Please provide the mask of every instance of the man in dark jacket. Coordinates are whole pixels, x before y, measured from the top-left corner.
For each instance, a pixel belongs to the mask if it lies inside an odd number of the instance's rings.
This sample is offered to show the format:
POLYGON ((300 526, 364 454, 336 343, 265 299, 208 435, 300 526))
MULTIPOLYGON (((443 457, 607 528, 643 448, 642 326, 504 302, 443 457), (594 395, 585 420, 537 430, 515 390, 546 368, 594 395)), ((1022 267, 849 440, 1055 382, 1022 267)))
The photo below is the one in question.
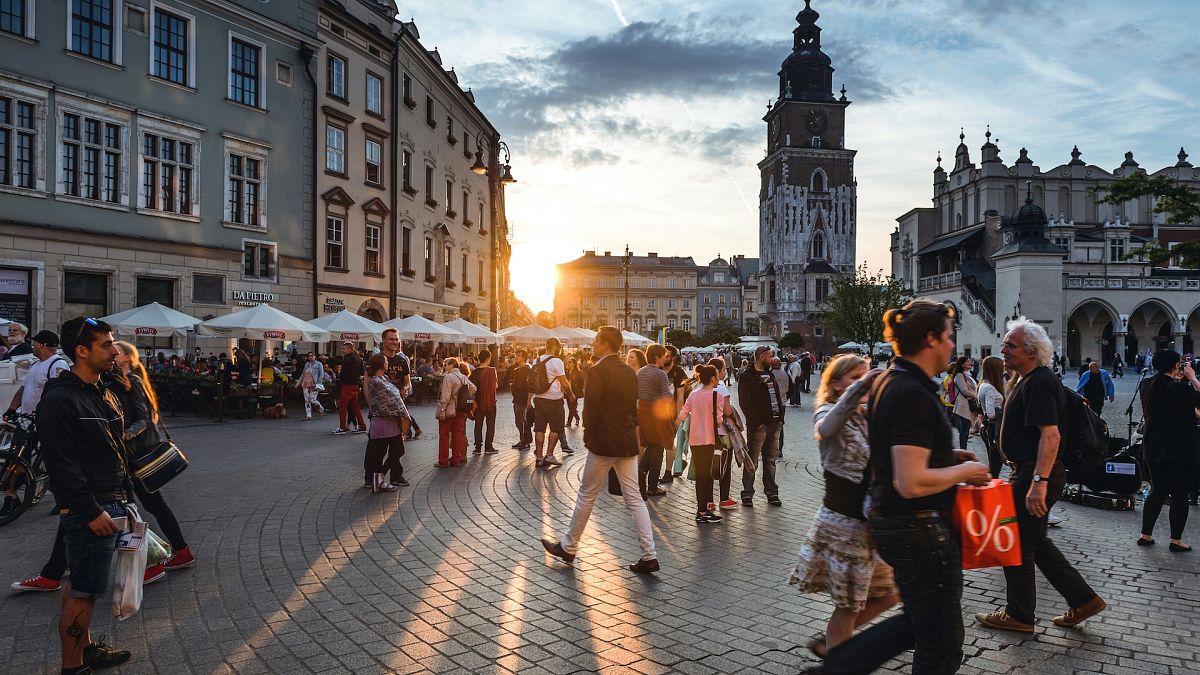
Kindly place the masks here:
POLYGON ((525 350, 520 350, 515 354, 514 365, 510 370, 509 377, 513 400, 514 419, 519 435, 518 443, 512 445, 513 449, 528 450, 533 440, 532 430, 533 422, 533 415, 530 409, 530 395, 528 381, 531 369, 527 362, 527 356, 525 350))
POLYGON ((561 542, 545 537, 541 542, 546 551, 568 563, 573 561, 597 496, 606 486, 609 469, 615 470, 619 480, 624 501, 632 516, 637 531, 642 554, 639 561, 628 566, 631 571, 651 574, 659 570, 650 518, 638 487, 637 468, 638 447, 636 431, 636 407, 638 388, 636 374, 616 355, 622 344, 622 333, 614 326, 604 326, 597 333, 592 345, 596 361, 588 372, 586 385, 588 393, 583 413, 584 441, 588 454, 575 507, 569 528, 561 542))
MULTIPOLYGON (((777 460, 780 454, 786 400, 778 379, 771 369, 772 351, 767 345, 755 348, 753 364, 738 377, 739 402, 746 421, 747 449, 753 463, 762 465, 764 491, 771 505, 781 505, 775 476, 777 460)), ((743 466, 743 488, 741 492, 742 505, 753 506, 755 469, 750 462, 743 466)))
POLYGON ((122 457, 123 417, 118 399, 100 383, 100 375, 112 369, 118 353, 108 324, 94 319, 76 318, 64 324, 61 339, 64 350, 75 360, 73 368, 47 383, 38 407, 39 438, 52 489, 58 502, 68 565, 71 570, 58 627, 61 644, 63 673, 91 673, 93 668, 111 667, 129 660, 129 651, 117 651, 91 640, 90 623, 96 600, 106 593, 120 526, 116 519, 126 517, 125 504, 131 492, 122 457))
POLYGON ((492 455, 497 452, 493 445, 497 407, 498 374, 495 368, 491 366, 491 352, 485 348, 479 355, 479 366, 473 370, 470 377, 477 387, 475 399, 477 406, 474 421, 474 451, 477 455, 482 451, 492 455), (486 435, 483 433, 486 424, 486 435))

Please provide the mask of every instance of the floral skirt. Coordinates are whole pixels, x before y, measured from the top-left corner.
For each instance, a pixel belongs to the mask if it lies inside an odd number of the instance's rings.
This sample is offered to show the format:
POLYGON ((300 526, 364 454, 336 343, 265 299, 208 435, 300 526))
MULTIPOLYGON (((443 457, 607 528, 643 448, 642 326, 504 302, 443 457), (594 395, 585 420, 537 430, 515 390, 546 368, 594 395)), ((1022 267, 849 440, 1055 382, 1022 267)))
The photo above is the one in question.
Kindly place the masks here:
POLYGON ((894 582, 891 567, 880 560, 874 549, 867 523, 840 514, 821 506, 800 549, 798 562, 789 579, 789 583, 798 587, 802 593, 828 593, 837 607, 861 612, 869 598, 890 596, 898 592, 894 582))

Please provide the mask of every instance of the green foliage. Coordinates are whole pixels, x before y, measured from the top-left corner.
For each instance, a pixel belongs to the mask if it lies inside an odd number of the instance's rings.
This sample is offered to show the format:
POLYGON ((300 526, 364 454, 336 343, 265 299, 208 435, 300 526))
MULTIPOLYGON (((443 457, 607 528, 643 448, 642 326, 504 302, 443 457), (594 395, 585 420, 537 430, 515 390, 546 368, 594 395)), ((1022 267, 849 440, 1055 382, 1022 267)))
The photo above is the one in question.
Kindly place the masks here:
POLYGON ((758 318, 746 318, 744 321, 745 335, 759 335, 761 326, 758 318))
POLYGON ((826 301, 827 309, 825 319, 826 326, 841 338, 846 338, 864 345, 872 345, 883 340, 883 329, 882 316, 886 310, 902 306, 912 297, 902 280, 885 274, 882 270, 872 274, 864 264, 852 275, 843 275, 833 280, 830 293, 826 301))
POLYGON ((689 346, 705 346, 699 344, 700 341, 698 337, 688 331, 676 329, 677 330, 669 330, 667 334, 667 339, 668 343, 682 349, 689 346))
MULTIPOLYGON (((1148 196, 1154 198, 1153 212, 1157 214, 1168 214, 1168 223, 1173 224, 1187 224, 1200 220, 1200 190, 1184 185, 1164 176, 1151 177, 1144 173, 1138 172, 1097 188, 1093 188, 1093 192, 1104 192, 1108 194, 1098 202, 1119 206, 1142 197, 1148 196)), ((1200 268, 1200 239, 1180 243, 1169 249, 1160 247, 1152 243, 1126 254, 1123 259, 1132 259, 1143 255, 1154 264, 1163 264, 1176 257, 1181 259, 1181 266, 1189 268, 1200 268)))
POLYGON ((551 329, 556 327, 555 319, 552 313, 545 311, 539 311, 536 316, 536 323, 546 328, 551 329))
POLYGON ((804 347, 805 343, 803 336, 797 332, 789 332, 781 337, 778 342, 779 346, 786 349, 795 349, 804 347))
POLYGON ((705 346, 718 343, 727 344, 735 344, 740 342, 741 335, 740 326, 728 318, 717 318, 706 321, 705 329, 701 341, 701 346, 705 346))

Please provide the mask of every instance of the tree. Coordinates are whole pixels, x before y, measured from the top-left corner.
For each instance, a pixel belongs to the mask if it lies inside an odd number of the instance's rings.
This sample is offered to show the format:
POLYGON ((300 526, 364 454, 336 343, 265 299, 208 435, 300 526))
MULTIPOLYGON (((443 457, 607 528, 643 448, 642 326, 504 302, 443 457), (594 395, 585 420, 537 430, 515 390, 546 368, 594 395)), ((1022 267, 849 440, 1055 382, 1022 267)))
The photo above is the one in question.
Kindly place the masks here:
POLYGON ((803 336, 797 332, 789 332, 780 338, 778 343, 781 348, 790 349, 802 348, 805 344, 803 336))
POLYGON ((882 316, 886 310, 902 306, 912 297, 904 282, 880 270, 872 275, 864 263, 853 275, 844 275, 832 281, 830 294, 826 301, 828 309, 825 316, 827 326, 836 334, 864 345, 870 350, 883 339, 883 329, 882 316))
POLYGON ((745 335, 759 335, 760 329, 760 321, 756 318, 746 318, 744 322, 745 330, 745 335))
POLYGON ((556 327, 556 323, 552 313, 545 311, 539 311, 536 316, 536 323, 546 328, 552 329, 556 327))
POLYGON ((703 346, 720 343, 729 344, 740 342, 741 336, 739 325, 728 318, 721 317, 707 321, 701 341, 703 346))
POLYGON ((679 348, 691 346, 703 346, 698 344, 699 340, 695 335, 688 331, 676 329, 677 330, 669 330, 667 334, 667 342, 679 348))
MULTIPOLYGON (((1150 177, 1141 171, 1103 186, 1098 186, 1092 191, 1108 193, 1098 202, 1119 206, 1142 197, 1152 197, 1155 201, 1153 212, 1157 214, 1169 214, 1168 222, 1175 225, 1191 223, 1200 219, 1200 190, 1177 182, 1164 176, 1150 177)), ((1177 257, 1181 259, 1181 267, 1200 268, 1200 240, 1180 242, 1171 248, 1160 248, 1154 242, 1126 254, 1125 260, 1144 255, 1151 263, 1160 264, 1177 257)))

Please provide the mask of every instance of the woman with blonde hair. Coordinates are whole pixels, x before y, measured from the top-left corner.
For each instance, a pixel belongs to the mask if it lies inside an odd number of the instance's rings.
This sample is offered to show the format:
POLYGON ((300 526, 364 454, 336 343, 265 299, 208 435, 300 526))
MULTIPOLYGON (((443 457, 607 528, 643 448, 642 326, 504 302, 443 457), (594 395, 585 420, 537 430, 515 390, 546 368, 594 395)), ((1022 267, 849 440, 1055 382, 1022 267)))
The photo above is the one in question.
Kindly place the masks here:
MULTIPOLYGON (((121 401, 124 415, 124 442, 127 464, 153 450, 165 437, 159 417, 158 402, 148 373, 135 346, 129 342, 119 341, 114 344, 120 352, 116 360, 117 368, 112 372, 113 390, 121 401)), ((160 492, 148 493, 137 480, 132 480, 136 498, 156 520, 172 549, 171 554, 164 562, 147 569, 146 581, 158 580, 165 571, 191 566, 195 562, 176 517, 160 492)))
POLYGON ((866 522, 865 507, 867 492, 866 472, 870 455, 864 403, 871 384, 883 370, 869 370, 868 360, 852 354, 842 354, 835 357, 822 369, 813 418, 825 482, 824 499, 800 548, 799 560, 788 581, 806 593, 829 593, 835 605, 824 638, 816 638, 807 645, 819 657, 851 637, 855 630, 899 602, 891 568, 879 559, 866 522))
POLYGON ((980 433, 988 453, 990 474, 994 477, 998 477, 1003 464, 1002 458, 997 448, 997 432, 1005 398, 1004 394, 1007 386, 1003 361, 999 356, 989 355, 983 359, 981 366, 982 380, 978 388, 978 398, 981 408, 982 425, 980 433))
POLYGON ((459 390, 463 387, 468 387, 468 392, 473 399, 476 387, 461 370, 470 368, 467 364, 454 357, 448 357, 443 361, 444 373, 440 391, 438 408, 435 416, 439 422, 439 452, 436 467, 441 468, 460 466, 465 463, 467 442, 465 428, 467 411, 460 411, 457 406, 459 390))

